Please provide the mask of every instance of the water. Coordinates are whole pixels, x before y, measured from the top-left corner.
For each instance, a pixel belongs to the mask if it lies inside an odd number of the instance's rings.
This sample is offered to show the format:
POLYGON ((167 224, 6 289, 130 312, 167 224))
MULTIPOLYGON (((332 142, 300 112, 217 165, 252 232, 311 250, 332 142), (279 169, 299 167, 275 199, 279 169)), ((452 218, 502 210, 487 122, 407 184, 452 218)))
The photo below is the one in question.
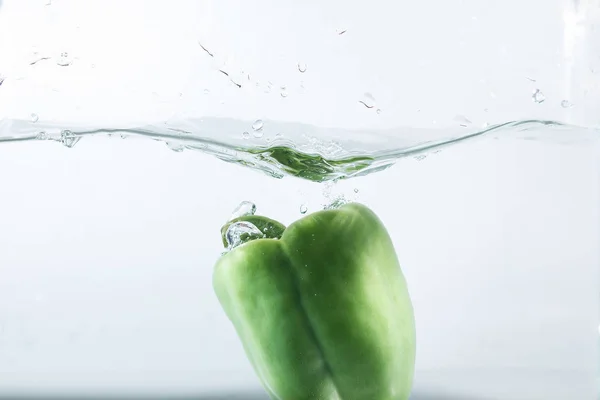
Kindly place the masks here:
POLYGON ((285 224, 339 201, 360 201, 370 206, 388 226, 409 284, 417 318, 418 348, 413 400, 494 399, 588 399, 596 393, 598 352, 599 213, 598 131, 544 121, 511 122, 486 129, 457 126, 455 130, 369 132, 334 130, 263 120, 264 138, 243 139, 243 132, 252 131, 253 121, 206 119, 161 126, 92 128, 49 124, 40 117, 39 121, 1 121, 0 170, 6 171, 1 187, 0 290, 0 394, 36 397, 48 395, 76 397, 80 394, 182 398, 265 398, 235 334, 222 312, 210 287, 213 264, 224 250, 219 230, 242 201, 250 201, 234 213, 266 215, 285 224), (160 142, 180 143, 186 150, 174 153, 160 142), (34 139, 44 130, 47 140, 34 139))
POLYGON ((553 121, 514 121, 483 128, 471 127, 471 122, 464 116, 456 116, 458 129, 421 129, 403 128, 384 130, 354 130, 321 128, 305 124, 258 120, 254 122, 220 118, 206 118, 190 120, 168 121, 163 124, 134 127, 73 127, 65 129, 58 125, 45 123, 36 116, 35 121, 4 119, 0 121, 0 142, 18 142, 42 139, 59 142, 68 147, 73 147, 84 137, 111 135, 117 133, 124 137, 143 137, 166 142, 179 151, 195 150, 215 156, 222 160, 258 170, 276 178, 293 176, 317 182, 345 179, 369 174, 388 168, 400 159, 406 157, 422 159, 428 154, 440 151, 462 142, 484 138, 534 139, 539 131, 544 131, 543 141, 554 141, 567 144, 595 142, 598 136, 598 129, 576 127, 553 121), (252 131, 253 140, 251 140, 248 130, 252 131))

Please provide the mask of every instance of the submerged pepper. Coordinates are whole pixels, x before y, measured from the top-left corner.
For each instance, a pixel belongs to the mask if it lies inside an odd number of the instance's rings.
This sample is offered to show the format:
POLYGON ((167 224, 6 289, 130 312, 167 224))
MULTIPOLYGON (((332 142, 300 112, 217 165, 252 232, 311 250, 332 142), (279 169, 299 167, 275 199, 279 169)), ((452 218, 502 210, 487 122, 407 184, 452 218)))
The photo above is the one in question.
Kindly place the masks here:
POLYGON ((251 215, 235 218, 222 228, 223 242, 227 245, 227 231, 238 222, 250 223, 264 233, 264 238, 249 240, 221 256, 214 267, 213 284, 217 297, 241 340, 247 356, 264 387, 273 399, 286 400, 318 399, 325 400, 407 400, 411 390, 415 358, 415 325, 412 305, 391 239, 379 218, 366 206, 353 202, 337 209, 320 211, 304 217, 287 227, 266 217, 251 215))

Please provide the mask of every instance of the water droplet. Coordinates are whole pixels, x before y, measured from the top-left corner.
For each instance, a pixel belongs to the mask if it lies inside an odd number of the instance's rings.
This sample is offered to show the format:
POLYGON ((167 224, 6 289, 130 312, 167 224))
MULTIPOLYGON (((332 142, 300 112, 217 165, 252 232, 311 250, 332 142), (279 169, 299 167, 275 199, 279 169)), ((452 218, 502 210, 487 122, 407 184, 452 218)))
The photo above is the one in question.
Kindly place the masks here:
POLYGON ((242 137, 245 139, 249 139, 250 137, 250 133, 246 131, 244 133, 243 131, 242 137))
POLYGON ((36 135, 36 139, 39 140, 46 140, 48 139, 47 135, 45 131, 41 131, 36 135))
POLYGON ((358 101, 365 106, 367 108, 373 108, 375 105, 375 99, 371 93, 365 92, 361 100, 358 101))
POLYGON ((273 82, 268 81, 266 87, 264 91, 264 93, 270 93, 272 89, 273 84, 271 83, 273 82))
POLYGON ((182 144, 174 142, 166 142, 167 147, 173 151, 176 152, 184 152, 182 151, 186 148, 182 144))
POLYGON ((30 116, 32 124, 33 123, 34 123, 38 122, 39 118, 39 116, 37 114, 33 113, 30 116))
POLYGON ((264 238, 265 234, 260 231, 254 224, 244 221, 240 221, 230 225, 226 232, 226 240, 228 244, 228 250, 231 250, 237 247, 246 242, 258 239, 264 238))
POLYGON ((95 64, 91 64, 91 68, 93 69, 97 67, 96 66, 95 64))
POLYGON ((421 161, 423 160, 428 156, 423 154, 422 155, 418 155, 414 157, 417 161, 421 161))
POLYGON ((284 98, 288 96, 287 88, 285 86, 281 86, 280 91, 280 92, 281 97, 285 97, 284 98))
POLYGON ((304 63, 298 63, 298 68, 299 72, 303 73, 306 72, 307 68, 307 65, 304 63))
POLYGON ((74 133, 69 130, 64 130, 62 131, 61 132, 61 138, 60 140, 62 144, 66 147, 71 148, 73 147, 80 141, 81 137, 75 135, 74 133))
POLYGON ((302 214, 306 214, 308 210, 308 207, 305 205, 303 203, 300 207, 300 213, 302 214))
POLYGON ((484 122, 482 125, 483 128, 488 128, 490 124, 488 122, 484 122))
POLYGON ((356 187, 354 190, 354 193, 358 193, 359 191, 358 187, 357 189, 356 187))
POLYGON ((242 83, 244 78, 243 73, 243 72, 239 73, 231 73, 228 75, 229 79, 236 87, 241 88, 242 88, 242 83))
POLYGON ((256 211, 256 206, 253 202, 247 201, 242 201, 234 210, 229 220, 230 221, 236 218, 254 215, 256 211))
POLYGON ((382 110, 378 108, 376 111, 377 114, 381 114, 382 112, 382 110))
POLYGON ((255 131, 261 131, 264 125, 264 124, 263 120, 259 119, 257 119, 252 125, 252 129, 255 131))
POLYGON ((347 30, 345 29, 337 29, 336 31, 338 35, 341 35, 347 32, 347 30))
POLYGON ((535 79, 531 77, 527 77, 525 78, 531 82, 536 82, 536 79, 535 79))
POLYGON ((5 76, 4 78, 1 74, 0 77, 0 86, 2 85, 5 79, 5 76))
POLYGON ((50 57, 44 56, 40 56, 38 52, 37 51, 33 52, 33 53, 31 61, 30 60, 29 65, 35 65, 41 61, 48 60, 50 59, 50 57))
POLYGON ((205 89, 204 88, 203 93, 206 95, 210 94, 210 90, 209 89, 205 89))
POLYGON ((546 98, 545 97, 544 93, 539 90, 541 89, 536 89, 534 91, 533 90, 532 99, 534 102, 539 104, 545 101, 546 98))
POLYGON ((62 66, 68 66, 72 64, 72 60, 67 52, 62 52, 56 62, 57 65, 62 66))
POLYGON ((574 106, 574 104, 568 100, 567 101, 566 99, 561 101, 561 107, 564 108, 570 108, 574 106))
POLYGON ((120 138, 123 140, 127 138, 128 136, 125 134, 120 134, 120 138))

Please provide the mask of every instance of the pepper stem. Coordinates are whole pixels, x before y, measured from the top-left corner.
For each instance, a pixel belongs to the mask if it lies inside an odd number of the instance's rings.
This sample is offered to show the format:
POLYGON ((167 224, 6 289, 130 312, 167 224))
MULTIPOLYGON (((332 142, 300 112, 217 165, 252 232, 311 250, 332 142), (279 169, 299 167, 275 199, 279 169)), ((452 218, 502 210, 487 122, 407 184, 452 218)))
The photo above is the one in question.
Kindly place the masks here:
POLYGON ((227 222, 221 229, 221 236, 224 247, 227 248, 229 244, 226 236, 228 228, 233 224, 239 222, 247 222, 253 224, 257 228, 265 235, 264 238, 277 239, 281 238, 286 228, 284 225, 277 221, 263 216, 251 215, 239 217, 227 222))

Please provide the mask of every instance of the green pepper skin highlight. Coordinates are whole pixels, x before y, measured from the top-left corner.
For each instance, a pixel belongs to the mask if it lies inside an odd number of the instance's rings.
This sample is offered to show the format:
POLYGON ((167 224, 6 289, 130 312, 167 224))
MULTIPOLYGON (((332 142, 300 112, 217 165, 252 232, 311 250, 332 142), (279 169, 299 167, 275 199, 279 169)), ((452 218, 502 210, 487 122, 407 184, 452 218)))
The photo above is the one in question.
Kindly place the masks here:
POLYGON ((351 203, 334 210, 319 211, 296 221, 284 230, 280 238, 257 239, 243 244, 222 256, 216 263, 213 278, 215 292, 226 314, 233 324, 254 369, 271 398, 282 400, 320 399, 325 400, 405 400, 409 398, 413 378, 416 342, 413 308, 392 241, 382 223, 370 209, 358 203, 351 203))

